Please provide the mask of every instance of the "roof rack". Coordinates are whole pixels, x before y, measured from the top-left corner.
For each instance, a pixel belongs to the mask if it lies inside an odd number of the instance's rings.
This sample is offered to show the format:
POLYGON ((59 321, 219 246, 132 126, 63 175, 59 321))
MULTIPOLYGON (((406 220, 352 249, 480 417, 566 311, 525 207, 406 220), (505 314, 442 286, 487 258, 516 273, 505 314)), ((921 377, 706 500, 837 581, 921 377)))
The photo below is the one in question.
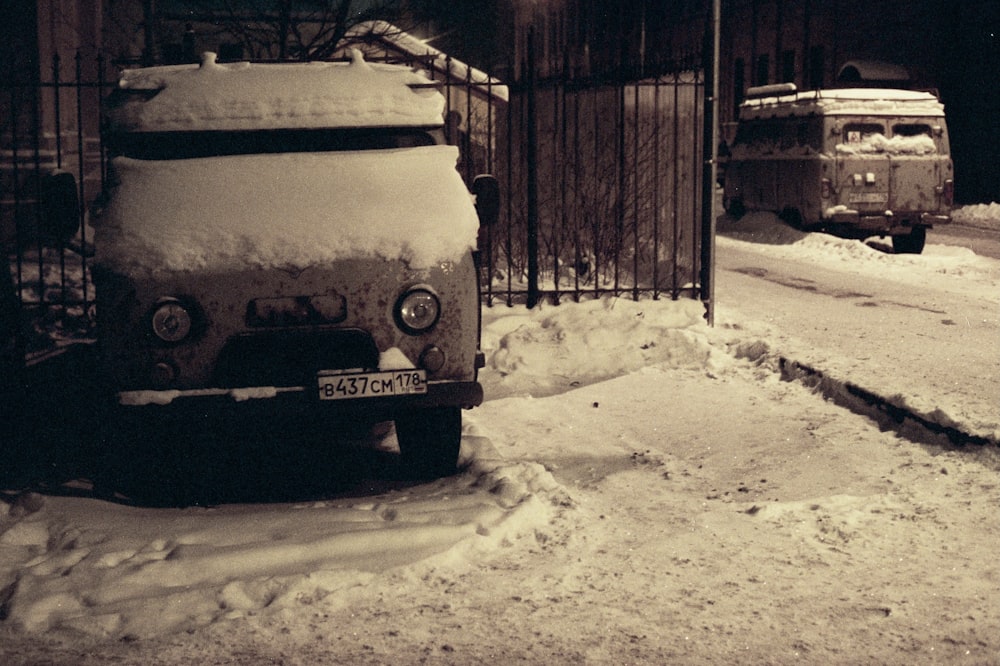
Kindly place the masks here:
POLYGON ((752 99, 768 97, 774 97, 793 94, 797 93, 797 88, 794 83, 789 82, 759 86, 751 87, 746 90, 746 99, 752 99))

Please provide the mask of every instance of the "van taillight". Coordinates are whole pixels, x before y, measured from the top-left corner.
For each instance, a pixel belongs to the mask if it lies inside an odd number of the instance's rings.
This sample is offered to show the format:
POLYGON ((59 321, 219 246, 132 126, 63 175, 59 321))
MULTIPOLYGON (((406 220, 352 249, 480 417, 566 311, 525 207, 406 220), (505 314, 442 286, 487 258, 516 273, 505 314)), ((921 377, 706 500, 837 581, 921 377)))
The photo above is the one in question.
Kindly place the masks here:
POLYGON ((950 179, 946 179, 941 188, 942 203, 946 206, 952 207, 954 195, 954 182, 950 179))
POLYGON ((828 200, 832 195, 832 185, 830 180, 826 178, 821 178, 821 197, 828 200))

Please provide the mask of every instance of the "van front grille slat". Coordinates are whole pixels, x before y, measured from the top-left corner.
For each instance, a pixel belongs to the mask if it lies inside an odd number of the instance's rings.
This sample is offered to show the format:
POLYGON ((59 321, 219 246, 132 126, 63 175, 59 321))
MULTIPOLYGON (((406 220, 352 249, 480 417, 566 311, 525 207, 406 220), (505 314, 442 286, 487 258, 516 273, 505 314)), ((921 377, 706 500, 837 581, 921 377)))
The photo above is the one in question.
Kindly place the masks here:
POLYGON ((214 383, 221 387, 267 386, 308 386, 314 383, 318 370, 354 369, 377 369, 379 355, 377 347, 369 334, 359 329, 314 330, 288 330, 237 335, 229 339, 219 354, 214 375, 214 383))

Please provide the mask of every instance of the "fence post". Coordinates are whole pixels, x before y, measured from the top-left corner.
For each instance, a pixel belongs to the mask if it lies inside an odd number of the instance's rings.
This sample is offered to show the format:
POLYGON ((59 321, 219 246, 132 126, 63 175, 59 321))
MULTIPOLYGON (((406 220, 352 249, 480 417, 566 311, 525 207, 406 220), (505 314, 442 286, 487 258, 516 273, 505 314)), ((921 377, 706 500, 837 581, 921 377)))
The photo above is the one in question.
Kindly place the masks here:
POLYGON ((537 83, 534 44, 534 27, 530 27, 527 37, 527 61, 525 74, 527 82, 527 144, 526 148, 527 166, 526 172, 527 178, 527 249, 528 279, 527 308, 532 309, 539 300, 538 235, 539 212, 538 207, 538 171, 537 158, 538 152, 536 106, 536 91, 537 83))
POLYGON ((714 325, 714 266, 716 223, 715 210, 716 160, 718 145, 718 135, 716 109, 719 91, 718 80, 719 72, 721 0, 712 0, 711 16, 706 28, 704 56, 706 60, 704 68, 706 74, 704 97, 705 101, 703 137, 702 222, 701 264, 700 268, 701 298, 706 307, 705 315, 709 325, 714 325))

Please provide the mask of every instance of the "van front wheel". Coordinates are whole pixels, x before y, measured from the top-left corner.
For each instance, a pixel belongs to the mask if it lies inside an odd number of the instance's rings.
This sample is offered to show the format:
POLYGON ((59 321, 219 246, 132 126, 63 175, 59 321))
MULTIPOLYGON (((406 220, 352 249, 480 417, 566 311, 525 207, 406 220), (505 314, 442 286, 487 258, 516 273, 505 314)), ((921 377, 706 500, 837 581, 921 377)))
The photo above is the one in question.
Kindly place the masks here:
POLYGON ((432 479, 451 475, 456 472, 461 440, 462 418, 461 407, 441 407, 413 411, 400 416, 395 419, 396 432, 404 473, 413 478, 422 479, 432 479))
POLYGON ((924 248, 926 237, 926 227, 914 227, 910 233, 905 235, 896 235, 892 236, 892 242, 894 253, 899 254, 920 254, 924 248))
POLYGON ((787 207, 782 210, 778 216, 784 223, 796 230, 804 230, 805 227, 802 215, 798 209, 787 207))
POLYGON ((726 212, 733 218, 737 220, 741 219, 746 213, 746 208, 741 198, 736 197, 729 200, 724 206, 726 212))

